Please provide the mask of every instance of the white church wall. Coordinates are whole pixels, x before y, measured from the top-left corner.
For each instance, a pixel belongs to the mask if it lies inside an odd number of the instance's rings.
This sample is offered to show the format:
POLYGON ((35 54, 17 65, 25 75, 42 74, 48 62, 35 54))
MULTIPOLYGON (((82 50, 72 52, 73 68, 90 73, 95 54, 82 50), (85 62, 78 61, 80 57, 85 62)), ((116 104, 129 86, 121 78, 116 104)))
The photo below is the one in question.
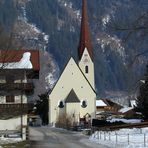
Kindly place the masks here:
POLYGON ((85 99, 86 100, 88 105, 86 108, 82 108, 80 102, 79 105, 80 109, 78 109, 80 113, 80 117, 83 118, 83 116, 87 113, 88 113, 93 117, 95 117, 95 107, 96 95, 87 81, 84 77, 80 70, 73 59, 74 58, 71 58, 68 63, 56 85, 52 91, 49 97, 50 101, 49 108, 50 110, 49 115, 50 123, 55 123, 56 121, 56 117, 55 108, 57 108, 58 101, 61 100, 65 101, 65 100, 71 89, 73 89, 80 100, 80 101, 85 99))
POLYGON ((80 103, 67 103, 65 107, 66 109, 66 113, 72 117, 74 122, 78 122, 79 121, 80 111, 80 103))

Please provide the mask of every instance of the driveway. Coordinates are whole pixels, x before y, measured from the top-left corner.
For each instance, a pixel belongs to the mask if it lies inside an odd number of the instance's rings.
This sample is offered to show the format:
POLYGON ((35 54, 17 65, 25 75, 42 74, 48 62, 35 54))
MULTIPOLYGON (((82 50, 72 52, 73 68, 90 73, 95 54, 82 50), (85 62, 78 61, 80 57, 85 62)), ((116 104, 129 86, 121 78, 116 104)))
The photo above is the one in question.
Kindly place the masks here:
POLYGON ((85 136, 78 132, 73 132, 61 129, 46 127, 42 127, 32 128, 31 126, 30 131, 30 141, 31 148, 107 148, 104 146, 100 146, 102 145, 94 143, 90 141, 88 136, 85 136))

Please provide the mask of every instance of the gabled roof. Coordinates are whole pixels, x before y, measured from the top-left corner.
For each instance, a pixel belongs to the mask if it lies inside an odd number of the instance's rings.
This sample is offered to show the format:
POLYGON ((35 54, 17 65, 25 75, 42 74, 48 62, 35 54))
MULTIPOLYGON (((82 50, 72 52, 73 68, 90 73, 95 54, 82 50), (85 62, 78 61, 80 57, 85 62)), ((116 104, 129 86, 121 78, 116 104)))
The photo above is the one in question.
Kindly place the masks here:
POLYGON ((65 100, 65 103, 73 103, 80 102, 79 98, 78 97, 74 91, 73 88, 68 95, 65 100))
POLYGON ((48 94, 51 94, 52 92, 56 86, 61 77, 65 70, 70 60, 73 60, 79 70, 84 77, 87 82, 92 90, 93 90, 93 91, 96 95, 97 93, 88 80, 80 68, 75 61, 73 57, 71 57, 68 61, 60 75, 60 76, 52 89, 53 90, 49 90, 48 94))
POLYGON ((122 108, 122 106, 108 99, 101 99, 96 101, 96 107, 98 105, 98 107, 102 107, 104 104, 104 108, 106 106, 113 107, 122 108), (100 101, 100 104, 98 104, 97 105, 97 101, 100 101))
POLYGON ((102 100, 96 100, 96 106, 99 107, 104 107, 108 105, 102 100))
POLYGON ((134 109, 133 107, 124 107, 120 109, 119 112, 124 113, 125 113, 134 109))
POLYGON ((122 106, 116 103, 109 99, 101 99, 109 106, 114 107, 115 106, 122 107, 122 106))

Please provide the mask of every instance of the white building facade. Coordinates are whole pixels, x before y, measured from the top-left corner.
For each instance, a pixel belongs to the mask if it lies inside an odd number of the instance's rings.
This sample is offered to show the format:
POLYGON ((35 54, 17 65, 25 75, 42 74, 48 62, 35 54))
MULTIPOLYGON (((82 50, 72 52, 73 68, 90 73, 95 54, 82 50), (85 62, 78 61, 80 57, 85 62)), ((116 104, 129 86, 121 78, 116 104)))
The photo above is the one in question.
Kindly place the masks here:
POLYGON ((19 51, 15 51, 12 50, 8 51, 0 51, 0 104, 0 133, 6 135, 18 133, 18 137, 20 133, 22 140, 26 140, 27 136, 28 124, 28 115, 27 117, 28 111, 28 96, 30 96, 33 94, 34 86, 32 82, 31 83, 31 79, 38 79, 39 67, 39 61, 37 62, 33 61, 37 59, 39 59, 39 52, 37 51, 23 51, 25 50, 19 51), (5 55, 6 59, 3 59, 3 55, 5 55), (27 80, 30 79, 29 81, 27 80))

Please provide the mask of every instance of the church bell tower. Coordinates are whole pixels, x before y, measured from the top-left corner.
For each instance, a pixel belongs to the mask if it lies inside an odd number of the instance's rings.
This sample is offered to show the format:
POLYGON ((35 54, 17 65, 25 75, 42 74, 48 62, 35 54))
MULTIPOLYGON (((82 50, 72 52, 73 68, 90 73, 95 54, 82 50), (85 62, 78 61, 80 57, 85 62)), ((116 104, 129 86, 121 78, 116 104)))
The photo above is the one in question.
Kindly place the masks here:
POLYGON ((87 12, 87 7, 86 0, 82 0, 82 13, 81 24, 80 39, 78 48, 79 66, 85 76, 93 88, 95 89, 94 76, 94 68, 93 57, 93 53, 91 41, 90 37, 88 21, 87 12))

